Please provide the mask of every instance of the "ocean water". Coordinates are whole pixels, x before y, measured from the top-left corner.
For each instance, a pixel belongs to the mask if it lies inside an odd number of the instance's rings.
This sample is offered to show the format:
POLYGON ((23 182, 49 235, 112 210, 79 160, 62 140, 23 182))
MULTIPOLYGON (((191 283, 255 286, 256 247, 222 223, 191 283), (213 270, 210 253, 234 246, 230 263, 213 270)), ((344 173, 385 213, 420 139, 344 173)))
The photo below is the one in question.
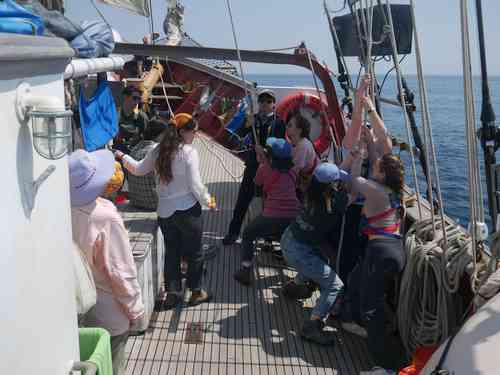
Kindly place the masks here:
MULTIPOLYGON (((465 133, 465 121, 463 87, 462 77, 456 76, 427 76, 426 80, 434 142, 436 149, 441 186, 446 213, 465 227, 469 220, 469 209, 465 133)), ((249 79, 261 85, 294 86, 314 86, 311 75, 249 75, 249 79)), ((400 139, 407 139, 403 114, 400 108, 389 105, 383 104, 382 112, 386 125, 390 131, 400 139)), ((495 113, 500 117, 500 77, 492 77, 489 82, 492 100, 495 113)), ((476 127, 480 127, 481 95, 481 83, 479 77, 474 77, 474 84, 476 127)), ((396 82, 394 77, 388 77, 382 91, 382 97, 396 99, 396 82)), ((416 95, 417 112, 416 116, 418 125, 422 136, 417 82, 415 76, 407 76, 408 86, 416 95)), ((406 182, 414 187, 408 153, 401 153, 406 165, 406 182)), ((421 194, 426 190, 425 180, 418 165, 421 194)), ((488 218, 486 191, 484 174, 482 170, 485 214, 488 218)), ((483 170, 483 160, 482 151, 478 142, 479 158, 483 170)), ((339 88, 337 93, 340 99, 343 93, 339 88)))

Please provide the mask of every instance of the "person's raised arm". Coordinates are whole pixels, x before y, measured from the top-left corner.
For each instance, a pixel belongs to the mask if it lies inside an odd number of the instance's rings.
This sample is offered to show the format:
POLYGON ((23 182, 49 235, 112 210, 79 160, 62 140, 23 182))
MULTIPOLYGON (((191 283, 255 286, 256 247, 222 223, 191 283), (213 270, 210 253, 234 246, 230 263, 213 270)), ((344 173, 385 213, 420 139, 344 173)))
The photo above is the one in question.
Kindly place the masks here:
POLYGON ((378 114, 374 105, 372 101, 369 96, 363 96, 362 100, 364 108, 366 109, 370 119, 375 137, 375 146, 380 148, 384 154, 392 153, 392 142, 383 121, 378 114))
POLYGON ((128 171, 134 175, 138 176, 142 176, 146 175, 154 170, 154 166, 159 146, 155 146, 157 147, 152 148, 141 161, 137 161, 130 156, 125 154, 120 151, 114 151, 115 159, 119 161, 123 161, 123 165, 128 171))
POLYGON ((359 86, 356 91, 355 100, 355 104, 352 116, 351 126, 348 129, 343 141, 343 147, 350 150, 354 146, 358 144, 360 139, 361 134, 362 118, 363 105, 362 98, 364 97, 366 89, 368 88, 371 82, 369 75, 362 78, 359 86))
POLYGON ((347 156, 344 159, 339 168, 349 173, 351 178, 350 181, 346 182, 347 190, 349 193, 349 205, 356 200, 358 191, 354 188, 354 180, 361 175, 361 168, 362 162, 359 151, 351 150, 347 156))

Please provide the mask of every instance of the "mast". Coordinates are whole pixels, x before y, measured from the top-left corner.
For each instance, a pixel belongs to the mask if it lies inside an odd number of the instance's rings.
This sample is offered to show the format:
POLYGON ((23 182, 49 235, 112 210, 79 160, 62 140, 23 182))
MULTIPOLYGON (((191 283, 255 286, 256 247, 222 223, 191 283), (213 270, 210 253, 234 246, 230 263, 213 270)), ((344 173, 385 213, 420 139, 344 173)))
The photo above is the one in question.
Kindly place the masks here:
POLYGON ((498 148, 498 130, 495 125, 495 114, 492 106, 489 88, 485 47, 483 18, 482 11, 482 4, 481 0, 476 0, 477 25, 478 29, 479 45, 481 68, 482 92, 482 105, 480 118, 482 125, 479 133, 484 155, 487 188, 489 212, 492 220, 493 230, 496 230, 497 220, 497 206, 494 188, 495 182, 493 178, 493 169, 496 163, 496 157, 495 153, 498 148))

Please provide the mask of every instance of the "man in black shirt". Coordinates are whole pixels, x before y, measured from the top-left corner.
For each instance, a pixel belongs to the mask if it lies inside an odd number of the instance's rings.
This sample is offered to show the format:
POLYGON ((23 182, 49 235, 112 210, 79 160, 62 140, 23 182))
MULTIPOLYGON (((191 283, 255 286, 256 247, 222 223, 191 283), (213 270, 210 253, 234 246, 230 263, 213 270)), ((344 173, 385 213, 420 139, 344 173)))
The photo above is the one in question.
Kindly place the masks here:
POLYGON ((141 141, 147 128, 149 120, 147 115, 140 109, 141 99, 141 91, 136 87, 126 87, 122 93, 123 98, 122 107, 120 111, 119 127, 119 131, 114 141, 114 148, 115 148, 125 153, 130 153, 131 149, 141 141))
POLYGON ((245 168, 242 181, 239 190, 236 204, 233 213, 233 217, 230 224, 228 232, 223 240, 223 245, 230 245, 235 243, 239 235, 243 221, 249 206, 255 194, 255 190, 254 179, 258 168, 257 153, 263 152, 263 148, 268 137, 285 138, 286 125, 276 116, 275 111, 276 97, 274 91, 265 89, 261 91, 258 96, 259 112, 255 116, 254 123, 258 142, 255 142, 253 132, 251 127, 245 128, 239 135, 243 137, 248 136, 250 137, 251 150, 245 155, 245 168))

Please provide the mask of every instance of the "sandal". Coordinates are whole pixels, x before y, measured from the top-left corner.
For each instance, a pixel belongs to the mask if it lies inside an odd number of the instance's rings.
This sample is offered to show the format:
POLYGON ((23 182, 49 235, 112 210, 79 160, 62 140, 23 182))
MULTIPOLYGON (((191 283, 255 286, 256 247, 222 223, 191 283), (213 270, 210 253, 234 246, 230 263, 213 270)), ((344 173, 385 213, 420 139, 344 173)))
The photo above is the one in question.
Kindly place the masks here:
POLYGON ((212 297, 210 293, 209 293, 203 289, 198 289, 200 290, 193 290, 190 298, 188 302, 188 306, 194 306, 198 305, 202 303, 208 302, 210 301, 212 297))

